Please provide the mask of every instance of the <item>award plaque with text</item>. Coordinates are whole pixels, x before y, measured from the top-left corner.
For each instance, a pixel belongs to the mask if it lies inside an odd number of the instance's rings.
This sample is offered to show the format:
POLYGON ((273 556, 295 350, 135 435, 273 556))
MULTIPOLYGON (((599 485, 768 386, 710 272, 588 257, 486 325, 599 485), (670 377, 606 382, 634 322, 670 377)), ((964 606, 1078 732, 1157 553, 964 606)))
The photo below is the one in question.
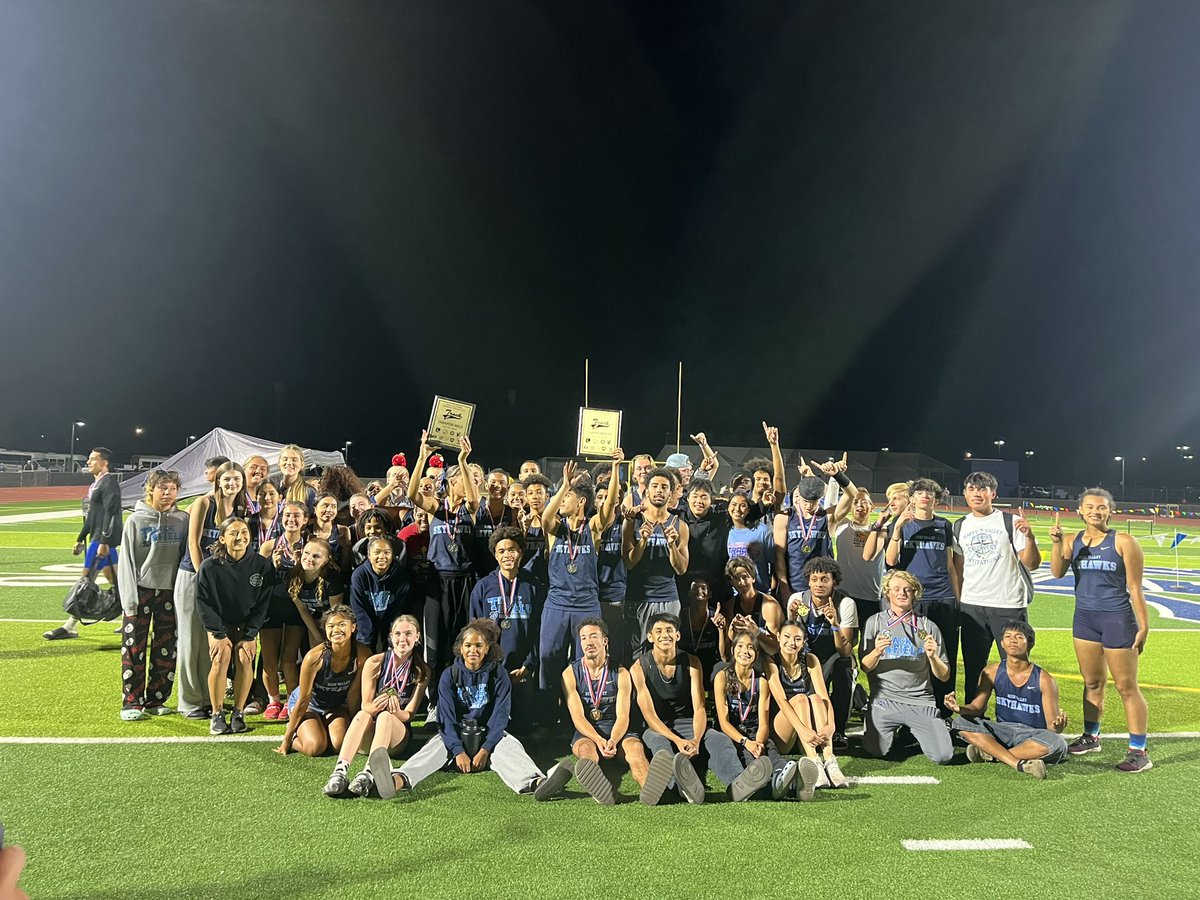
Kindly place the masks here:
POLYGON ((428 442, 430 446, 458 449, 461 437, 469 436, 475 410, 475 404, 456 400, 440 396, 435 396, 428 427, 428 442))
POLYGON ((622 417, 622 412, 618 410, 599 409, 580 407, 577 441, 577 454, 593 459, 609 459, 620 445, 622 417))

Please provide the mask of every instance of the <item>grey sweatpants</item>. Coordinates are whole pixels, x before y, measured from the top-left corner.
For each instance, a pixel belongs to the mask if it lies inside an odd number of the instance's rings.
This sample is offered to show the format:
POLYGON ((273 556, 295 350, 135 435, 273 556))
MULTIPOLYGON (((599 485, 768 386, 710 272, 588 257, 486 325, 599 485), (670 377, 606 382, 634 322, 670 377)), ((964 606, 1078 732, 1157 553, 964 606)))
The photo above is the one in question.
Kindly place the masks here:
MULTIPOLYGON (((519 739, 505 733, 491 754, 489 765, 507 786, 518 793, 529 793, 544 774, 527 754, 519 739)), ((431 738, 423 747, 397 770, 404 776, 410 787, 414 787, 428 777, 446 767, 453 759, 440 733, 431 738)))
MULTIPOLYGON (((710 768, 720 781, 727 786, 743 773, 746 767, 739 754, 739 748, 719 729, 707 728, 700 742, 699 753, 691 760, 702 780, 706 768, 710 768)), ((652 756, 664 751, 673 755, 678 749, 667 737, 648 727, 643 734, 643 742, 652 756)), ((694 740, 693 720, 689 717, 665 724, 681 737, 687 740, 694 740)))
POLYGON ((953 746, 949 731, 944 721, 938 717, 936 707, 905 703, 892 700, 872 698, 868 707, 863 740, 864 751, 871 757, 883 758, 891 750, 896 734, 901 727, 907 727, 917 740, 924 755, 933 762, 940 765, 948 764, 953 756, 953 746))
POLYGON ((177 621, 177 657, 175 678, 178 711, 185 714, 210 705, 208 678, 211 666, 207 634, 197 608, 197 577, 195 573, 180 569, 177 573, 174 588, 174 597, 177 621))

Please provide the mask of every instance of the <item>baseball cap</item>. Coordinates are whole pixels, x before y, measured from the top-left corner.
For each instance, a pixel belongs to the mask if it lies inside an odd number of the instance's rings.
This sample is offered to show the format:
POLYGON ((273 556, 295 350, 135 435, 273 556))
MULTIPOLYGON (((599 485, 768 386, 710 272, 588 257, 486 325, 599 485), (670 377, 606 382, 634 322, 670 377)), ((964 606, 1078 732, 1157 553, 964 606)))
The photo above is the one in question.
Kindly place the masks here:
POLYGON ((692 467, 692 463, 687 455, 682 453, 673 453, 666 458, 665 466, 678 469, 692 467))
POLYGON ((811 501, 817 500, 822 497, 825 491, 825 485, 822 480, 813 476, 806 476, 801 479, 797 487, 799 494, 804 500, 811 501))

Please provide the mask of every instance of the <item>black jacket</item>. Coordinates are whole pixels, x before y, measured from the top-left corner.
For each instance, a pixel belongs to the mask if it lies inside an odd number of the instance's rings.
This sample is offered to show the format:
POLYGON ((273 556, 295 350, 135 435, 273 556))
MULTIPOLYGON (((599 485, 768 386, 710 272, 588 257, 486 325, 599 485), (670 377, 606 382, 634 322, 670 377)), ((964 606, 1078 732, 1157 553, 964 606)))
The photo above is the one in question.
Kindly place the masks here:
POLYGON ((84 522, 77 539, 80 543, 89 540, 115 547, 120 544, 122 535, 121 495, 118 478, 109 472, 94 484, 94 488, 86 504, 84 522))
POLYGON ((225 638, 230 627, 242 629, 242 640, 250 640, 256 637, 267 617, 271 592, 276 580, 275 570, 270 560, 248 551, 239 561, 215 556, 203 561, 198 572, 196 594, 197 610, 206 630, 219 640, 225 638))

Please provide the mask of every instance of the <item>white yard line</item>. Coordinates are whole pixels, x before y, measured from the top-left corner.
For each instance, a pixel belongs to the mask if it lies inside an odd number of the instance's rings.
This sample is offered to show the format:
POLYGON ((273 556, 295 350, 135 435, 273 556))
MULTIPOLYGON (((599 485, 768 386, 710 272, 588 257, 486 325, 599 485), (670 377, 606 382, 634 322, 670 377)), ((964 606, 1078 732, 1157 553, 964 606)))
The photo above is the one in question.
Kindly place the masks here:
POLYGON ((940 784, 940 780, 931 776, 913 776, 870 776, 848 777, 848 781, 853 785, 935 785, 940 784))
POLYGON ((109 737, 0 737, 0 744, 41 745, 149 744, 207 744, 251 742, 278 742, 282 735, 232 735, 220 736, 197 735, 191 736, 109 737))
POLYGON ((902 846, 908 851, 976 851, 1021 850, 1033 849, 1032 845, 1022 839, 994 838, 988 839, 928 840, 915 840, 909 839, 901 841, 902 846))
POLYGON ((72 509, 31 513, 0 515, 0 525, 64 519, 71 518, 76 518, 82 521, 82 511, 80 506, 72 509))

